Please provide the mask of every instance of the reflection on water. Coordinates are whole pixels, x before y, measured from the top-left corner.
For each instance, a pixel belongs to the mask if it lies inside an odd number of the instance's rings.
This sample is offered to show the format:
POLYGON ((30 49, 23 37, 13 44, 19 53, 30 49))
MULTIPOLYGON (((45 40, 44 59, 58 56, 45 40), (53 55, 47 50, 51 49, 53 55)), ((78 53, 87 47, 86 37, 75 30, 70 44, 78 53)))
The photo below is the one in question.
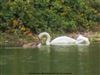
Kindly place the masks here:
MULTIPOLYGON (((35 73, 52 73, 52 75, 58 75, 59 72, 59 75, 100 75, 100 44, 93 44, 88 47, 89 46, 79 46, 81 47, 73 46, 42 46, 42 48, 40 49, 34 48, 36 49, 22 49, 12 48, 0 49, 0 75, 33 75, 39 75, 37 74, 35 73), (57 73, 58 74, 53 74, 53 73, 57 73)), ((44 74, 45 75, 50 75, 48 74, 44 74)), ((40 75, 44 75, 42 74, 38 74, 40 75)))

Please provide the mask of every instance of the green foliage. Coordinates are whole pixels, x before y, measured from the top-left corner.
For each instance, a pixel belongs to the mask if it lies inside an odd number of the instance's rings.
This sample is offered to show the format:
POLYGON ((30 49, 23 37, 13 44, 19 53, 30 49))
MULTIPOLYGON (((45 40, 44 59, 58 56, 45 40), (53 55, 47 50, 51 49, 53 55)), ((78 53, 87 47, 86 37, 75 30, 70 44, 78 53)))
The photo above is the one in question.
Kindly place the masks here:
POLYGON ((61 32, 80 31, 84 31, 89 30, 97 24, 95 23, 99 23, 100 14, 98 9, 99 7, 98 2, 96 2, 94 0, 94 3, 95 5, 93 7, 93 2, 92 0, 88 0, 91 1, 92 1, 91 4, 87 1, 83 0, 0 0, 0 8, 1 12, 0 13, 0 30, 4 31, 6 30, 11 26, 9 22, 11 22, 12 19, 16 18, 21 20, 24 26, 30 29, 35 33, 42 32, 42 31, 57 32, 61 32), (94 7, 95 6, 97 7, 94 7))

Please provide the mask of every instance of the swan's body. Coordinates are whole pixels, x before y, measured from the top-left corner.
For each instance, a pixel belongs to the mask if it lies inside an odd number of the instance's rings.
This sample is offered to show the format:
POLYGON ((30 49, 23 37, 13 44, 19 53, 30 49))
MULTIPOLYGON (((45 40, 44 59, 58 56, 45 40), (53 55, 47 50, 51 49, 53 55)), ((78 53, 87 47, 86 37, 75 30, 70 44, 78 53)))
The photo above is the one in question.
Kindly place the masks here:
POLYGON ((56 38, 49 43, 52 45, 75 45, 76 41, 76 40, 66 36, 61 36, 56 38))
MULTIPOLYGON (((44 36, 48 37, 47 38, 46 43, 46 45, 78 45, 78 46, 82 45, 86 45, 86 46, 90 44, 89 39, 81 35, 80 34, 76 40, 72 38, 66 36, 62 36, 58 37, 51 41, 50 42, 51 38, 50 35, 46 32, 42 32, 44 33, 40 33, 39 36, 39 40, 44 36)), ((23 48, 33 48, 37 47, 40 48, 41 46, 40 40, 38 43, 32 42, 33 43, 28 43, 23 45, 23 48)))
POLYGON ((27 48, 36 48, 36 47, 40 48, 41 46, 41 44, 37 44, 34 42, 30 43, 28 43, 23 45, 22 47, 26 49, 27 48))
MULTIPOLYGON (((36 48, 36 47, 40 48, 41 47, 41 43, 39 42, 41 42, 39 38, 37 38, 39 39, 29 43, 28 42, 24 42, 22 47, 26 49, 27 48, 36 48)), ((33 36, 33 38, 34 38, 34 37, 33 36)))
POLYGON ((89 45, 90 44, 89 39, 81 35, 80 34, 76 40, 76 44, 79 45, 89 45))
POLYGON ((36 46, 36 44, 34 43, 29 43, 25 44, 21 47, 26 48, 35 48, 36 46))
MULTIPOLYGON (((46 36, 47 37, 46 44, 47 45, 89 45, 90 44, 89 39, 81 35, 80 34, 76 40, 72 38, 66 36, 62 36, 58 37, 51 41, 50 42, 51 38, 50 35, 46 32, 42 32, 44 33, 40 33, 39 36, 40 40, 43 36, 46 36)), ((41 43, 40 44, 41 46, 41 43)))
POLYGON ((46 44, 47 45, 74 45, 76 42, 76 40, 66 36, 61 36, 56 38, 50 42, 51 38, 49 34, 46 32, 42 32, 44 33, 40 33, 39 36, 40 40, 43 36, 46 36, 47 37, 46 44))

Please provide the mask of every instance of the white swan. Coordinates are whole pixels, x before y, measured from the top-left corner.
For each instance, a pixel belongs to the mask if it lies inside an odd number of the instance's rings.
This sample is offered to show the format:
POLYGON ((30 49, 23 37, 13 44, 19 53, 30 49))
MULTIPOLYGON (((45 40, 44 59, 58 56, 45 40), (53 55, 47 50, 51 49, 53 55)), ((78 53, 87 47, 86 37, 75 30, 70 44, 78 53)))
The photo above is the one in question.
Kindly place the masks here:
POLYGON ((76 40, 76 44, 79 45, 90 45, 89 39, 88 38, 81 35, 80 34, 76 40))
POLYGON ((61 36, 56 38, 50 42, 51 38, 49 34, 46 32, 42 32, 44 33, 40 33, 39 36, 40 40, 43 36, 46 36, 47 37, 46 44, 47 45, 75 45, 76 44, 76 40, 66 36, 61 36))
POLYGON ((37 43, 34 42, 25 44, 24 43, 23 48, 33 48, 37 47, 40 48, 41 46, 41 44, 40 39, 44 36, 48 37, 47 38, 46 43, 46 45, 73 45, 84 46, 85 45, 86 46, 90 44, 89 39, 81 35, 80 34, 76 40, 66 36, 61 36, 56 38, 50 42, 51 38, 49 34, 46 32, 42 32, 44 33, 41 33, 37 36, 39 36, 39 42, 37 43))

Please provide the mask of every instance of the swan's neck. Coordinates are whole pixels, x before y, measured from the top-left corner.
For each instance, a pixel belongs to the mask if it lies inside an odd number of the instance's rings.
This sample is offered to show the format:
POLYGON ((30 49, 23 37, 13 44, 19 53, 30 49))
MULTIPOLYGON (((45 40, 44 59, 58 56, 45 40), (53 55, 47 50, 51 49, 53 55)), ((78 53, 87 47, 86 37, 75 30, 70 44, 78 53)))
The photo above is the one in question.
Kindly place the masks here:
POLYGON ((42 32, 44 33, 40 33, 39 36, 40 40, 43 36, 46 36, 47 37, 46 44, 46 45, 50 45, 50 42, 51 38, 49 34, 46 32, 42 32))

